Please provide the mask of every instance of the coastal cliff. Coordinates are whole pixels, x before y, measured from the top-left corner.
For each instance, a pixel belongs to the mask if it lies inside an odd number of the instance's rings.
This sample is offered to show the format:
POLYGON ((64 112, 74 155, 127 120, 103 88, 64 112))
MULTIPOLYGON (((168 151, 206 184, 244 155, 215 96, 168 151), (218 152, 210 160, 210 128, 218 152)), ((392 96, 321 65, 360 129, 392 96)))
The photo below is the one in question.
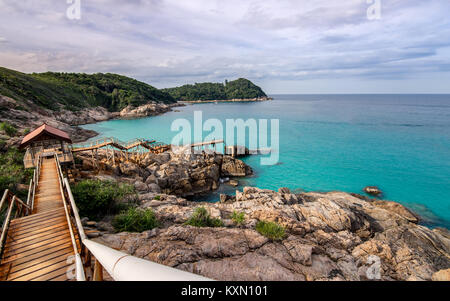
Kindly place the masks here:
POLYGON ((140 233, 105 234, 95 240, 101 243, 139 257, 218 280, 233 281, 285 280, 310 281, 348 280, 352 281, 367 280, 400 280, 442 280, 450 268, 450 233, 444 229, 430 229, 417 224, 418 220, 414 214, 399 204, 386 201, 370 202, 342 192, 292 194, 286 188, 278 192, 250 187, 246 187, 234 197, 223 197, 227 201, 214 204, 193 202, 171 195, 159 195, 158 201, 148 194, 141 197, 140 208, 153 208, 163 227, 140 233), (197 206, 204 206, 213 217, 223 219, 224 228, 200 228, 184 225, 197 206), (255 226, 260 220, 276 222, 286 228, 287 235, 281 240, 271 240, 255 231, 255 226), (245 222, 238 226, 232 221, 232 214, 235 210, 245 214, 245 222))

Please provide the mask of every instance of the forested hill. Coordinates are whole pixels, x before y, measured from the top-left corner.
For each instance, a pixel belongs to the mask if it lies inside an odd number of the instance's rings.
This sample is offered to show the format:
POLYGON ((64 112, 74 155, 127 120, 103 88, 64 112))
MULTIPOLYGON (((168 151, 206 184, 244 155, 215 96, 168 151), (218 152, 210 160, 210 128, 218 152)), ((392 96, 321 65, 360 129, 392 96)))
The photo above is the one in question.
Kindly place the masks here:
POLYGON ((186 85, 174 88, 163 89, 163 91, 168 92, 175 100, 180 101, 214 100, 250 99, 257 98, 267 97, 263 90, 248 80, 243 78, 241 78, 236 80, 228 82, 226 80, 225 84, 219 83, 197 83, 193 85, 186 85))
POLYGON ((75 110, 87 107, 96 106, 102 106, 112 111, 118 111, 129 105, 133 105, 138 106, 153 101, 167 103, 172 103, 176 101, 167 93, 142 82, 123 76, 109 73, 105 74, 100 73, 94 74, 68 73, 55 73, 51 72, 27 74, 0 67, 0 95, 8 96, 18 101, 22 101, 26 100, 31 101, 38 105, 49 109, 56 110, 62 107, 71 110, 75 110))

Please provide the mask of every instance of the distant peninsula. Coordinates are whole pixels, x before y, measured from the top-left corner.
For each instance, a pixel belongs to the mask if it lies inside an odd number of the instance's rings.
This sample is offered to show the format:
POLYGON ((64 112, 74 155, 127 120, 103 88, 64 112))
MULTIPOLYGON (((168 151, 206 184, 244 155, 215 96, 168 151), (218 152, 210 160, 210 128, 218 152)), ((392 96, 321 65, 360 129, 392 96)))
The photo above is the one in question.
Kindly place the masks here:
POLYGON ((15 128, 17 133, 11 137, 0 135, 0 142, 5 141, 12 145, 17 145, 20 141, 20 137, 33 128, 40 126, 43 120, 49 125, 63 130, 70 134, 74 141, 82 141, 97 136, 96 132, 77 127, 80 125, 94 123, 114 119, 132 119, 159 115, 171 111, 177 106, 182 106, 184 102, 196 103, 201 102, 263 101, 269 99, 262 89, 248 80, 243 78, 223 83, 202 83, 166 89, 159 89, 138 80, 117 74, 107 73, 97 73, 93 74, 50 72, 29 74, 5 68, 0 67, 0 126, 15 128))
POLYGON ((178 87, 165 89, 161 90, 171 95, 176 101, 185 102, 192 102, 196 103, 205 102, 246 101, 262 101, 270 99, 262 89, 247 79, 243 78, 232 81, 225 81, 225 83, 196 83, 193 85, 185 85, 178 87))

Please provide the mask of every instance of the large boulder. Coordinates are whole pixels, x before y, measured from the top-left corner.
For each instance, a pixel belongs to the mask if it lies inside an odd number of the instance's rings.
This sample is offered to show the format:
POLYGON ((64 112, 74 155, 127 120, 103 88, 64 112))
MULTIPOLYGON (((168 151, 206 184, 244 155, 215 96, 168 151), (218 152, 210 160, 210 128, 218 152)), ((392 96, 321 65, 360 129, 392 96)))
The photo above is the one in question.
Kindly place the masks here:
POLYGON ((136 181, 134 184, 135 187, 137 191, 144 192, 148 190, 148 186, 144 183, 141 181, 136 181))
POLYGON ((151 184, 149 184, 148 187, 148 191, 155 193, 161 193, 161 189, 157 184, 153 183, 151 184))
POLYGON ((128 176, 138 176, 141 174, 141 170, 139 166, 137 164, 129 162, 124 162, 126 163, 121 163, 119 167, 122 174, 128 176))
POLYGON ((223 156, 223 159, 221 167, 221 176, 225 177, 229 176, 234 177, 244 177, 253 173, 252 169, 242 161, 231 157, 229 156, 223 156))

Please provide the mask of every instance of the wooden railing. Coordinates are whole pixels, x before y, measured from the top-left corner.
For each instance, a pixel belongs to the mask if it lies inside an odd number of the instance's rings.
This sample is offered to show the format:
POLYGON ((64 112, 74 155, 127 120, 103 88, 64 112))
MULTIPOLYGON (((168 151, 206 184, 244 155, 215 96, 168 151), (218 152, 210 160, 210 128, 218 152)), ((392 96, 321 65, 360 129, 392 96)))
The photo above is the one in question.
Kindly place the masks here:
POLYGON ((67 181, 64 181, 64 177, 59 159, 56 154, 55 157, 57 167, 57 171, 61 194, 65 212, 66 218, 68 224, 73 248, 75 256, 75 263, 76 281, 82 281, 86 280, 85 272, 83 266, 80 253, 78 249, 77 242, 74 231, 74 228, 77 228, 77 226, 73 224, 71 216, 73 215, 71 205, 67 202, 68 190, 70 190, 70 186, 67 185, 67 181))
POLYGON ((42 147, 36 147, 32 148, 28 148, 24 156, 24 164, 25 168, 31 168, 36 166, 38 162, 40 155, 43 152, 44 148, 42 147))
POLYGON ((14 218, 19 218, 31 214, 32 210, 30 206, 24 203, 21 199, 14 195, 7 189, 4 193, 2 198, 0 202, 0 212, 2 212, 4 207, 8 205, 5 218, 3 222, 2 227, 0 239, 0 256, 2 254, 6 240, 11 220, 13 219, 13 210, 14 212, 14 218))
MULTIPOLYGON (((126 144, 116 138, 110 137, 105 137, 107 138, 98 139, 94 141, 89 142, 75 145, 72 146, 72 150, 73 152, 80 151, 87 149, 93 149, 97 147, 101 147, 109 145, 122 146, 126 144)), ((118 148, 123 149, 123 146, 118 148)))
POLYGON ((122 151, 126 151, 137 147, 142 146, 149 149, 154 149, 158 148, 162 146, 167 146, 163 143, 156 143, 156 140, 147 140, 138 138, 127 142, 123 142, 113 137, 104 138, 93 141, 86 143, 74 145, 72 147, 72 152, 77 152, 96 149, 97 148, 101 148, 107 146, 111 146, 116 148, 122 151))
POLYGON ((28 148, 26 152, 23 160, 25 168, 31 168, 36 167, 39 163, 40 157, 53 156, 51 155, 57 154, 62 162, 73 162, 73 156, 72 152, 68 149, 62 149, 58 148, 52 149, 45 149, 41 147, 35 147, 33 148, 28 148))
POLYGON ((88 239, 84 231, 75 201, 67 178, 64 178, 58 158, 56 158, 59 177, 62 184, 61 187, 63 199, 67 220, 71 229, 75 229, 76 233, 71 231, 71 235, 74 247, 76 263, 76 277, 78 281, 103 281, 103 271, 106 270, 113 279, 119 281, 190 281, 204 281, 211 280, 204 277, 162 265, 132 256, 128 254, 118 251, 88 239), (81 251, 76 247, 77 237, 81 247, 81 251))
POLYGON ((30 215, 33 211, 36 192, 39 182, 40 173, 42 164, 42 157, 38 155, 36 165, 33 175, 33 177, 30 181, 28 195, 27 200, 27 204, 31 209, 30 215))

